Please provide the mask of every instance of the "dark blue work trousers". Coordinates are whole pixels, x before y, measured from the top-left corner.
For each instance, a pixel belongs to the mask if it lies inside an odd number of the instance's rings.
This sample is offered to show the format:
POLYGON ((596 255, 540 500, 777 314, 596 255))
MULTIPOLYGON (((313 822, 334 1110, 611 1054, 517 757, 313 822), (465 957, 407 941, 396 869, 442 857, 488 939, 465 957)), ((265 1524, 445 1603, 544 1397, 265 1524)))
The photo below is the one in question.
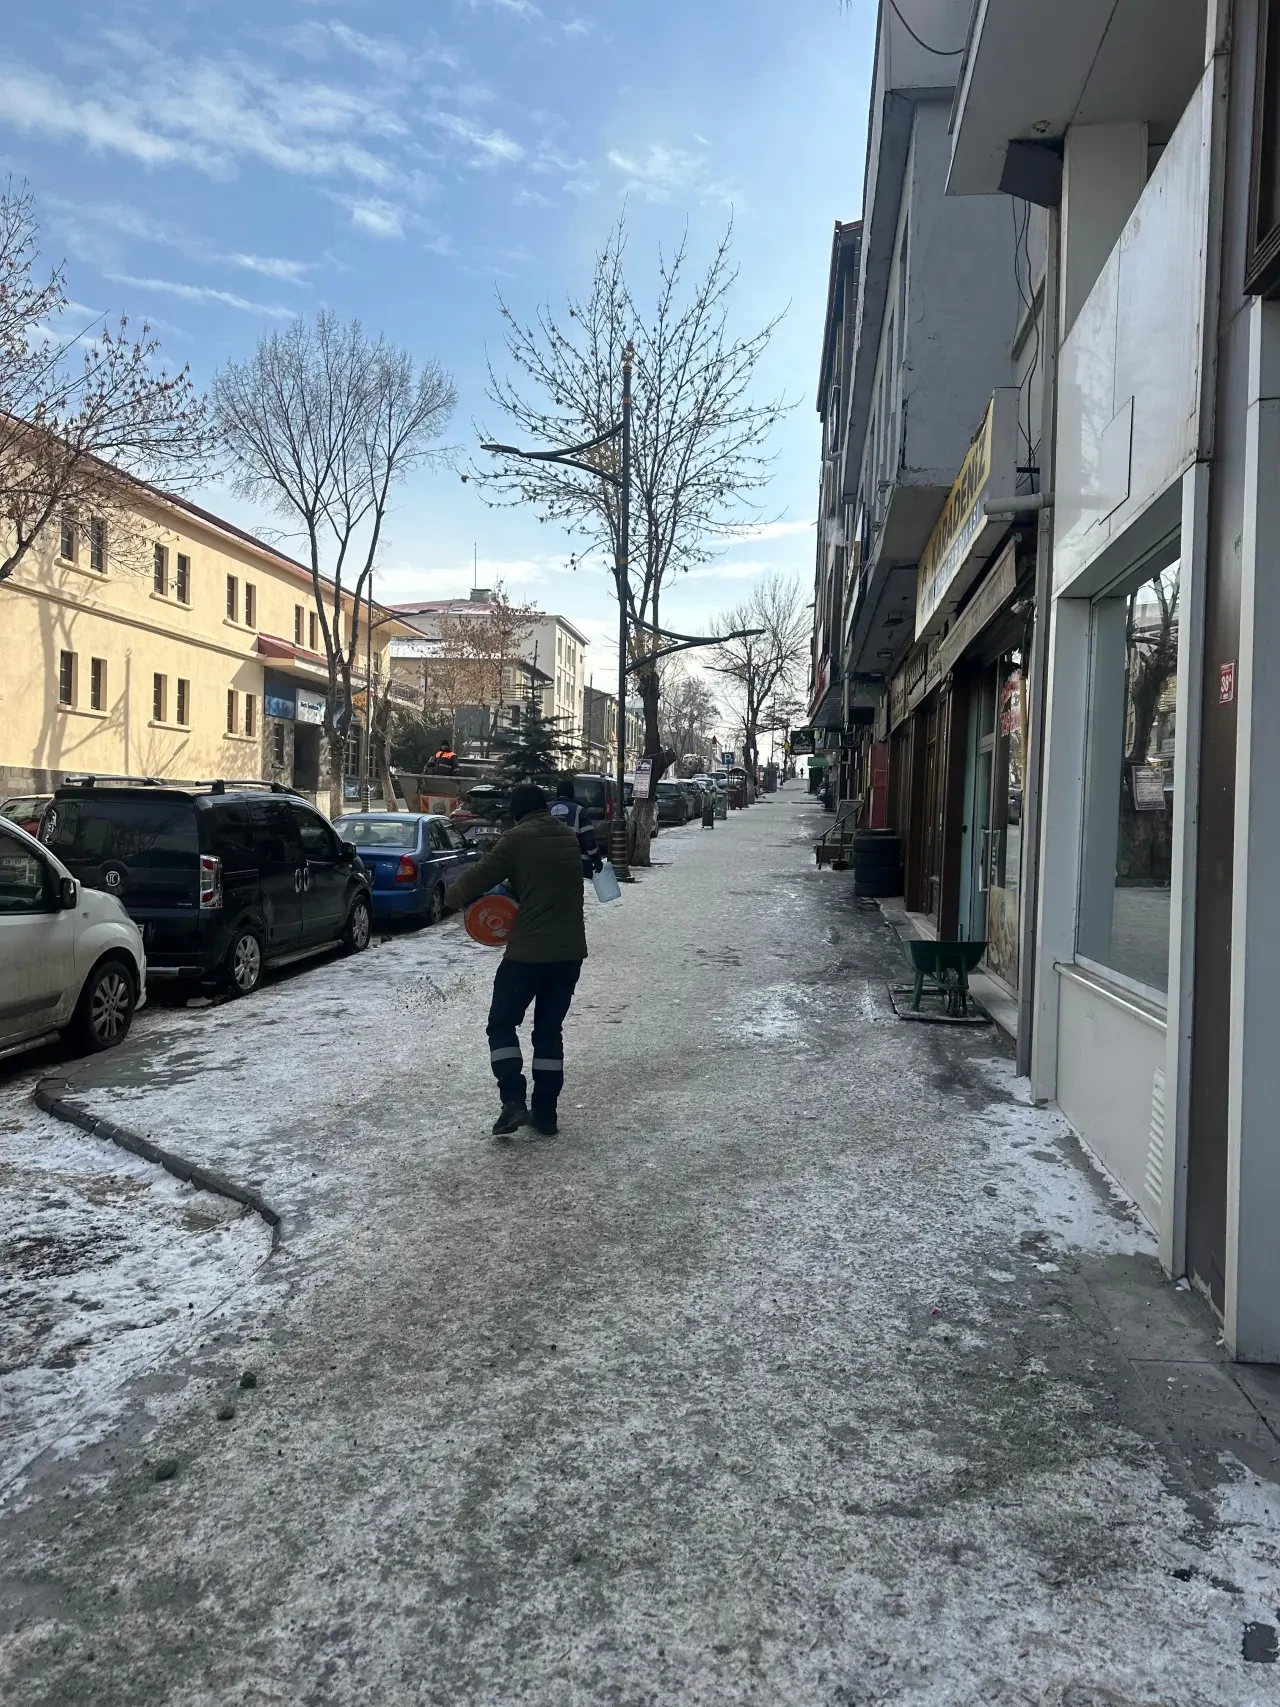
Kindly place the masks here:
POLYGON ((532 1035, 532 1109, 553 1116, 563 1084, 563 1027, 581 971, 581 960, 533 963, 504 959, 497 969, 487 1027, 491 1063, 503 1104, 525 1101, 526 1091, 522 1054, 517 1031, 532 1001, 534 1008, 532 1035))

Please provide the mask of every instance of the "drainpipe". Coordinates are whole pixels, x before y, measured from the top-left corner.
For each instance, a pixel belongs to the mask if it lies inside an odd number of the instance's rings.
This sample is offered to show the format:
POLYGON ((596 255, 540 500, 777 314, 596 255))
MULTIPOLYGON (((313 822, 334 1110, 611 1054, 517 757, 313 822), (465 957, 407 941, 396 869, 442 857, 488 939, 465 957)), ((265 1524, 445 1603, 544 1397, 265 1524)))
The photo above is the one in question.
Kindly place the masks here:
POLYGON ((1029 713, 1030 737, 1026 759, 1022 830, 1023 866, 1019 934, 1018 1026, 1016 1068, 1018 1075, 1028 1076, 1031 1064, 1037 944, 1035 930, 1040 872, 1040 817, 1047 703, 1048 639, 1052 602, 1053 508, 1051 495, 1055 488, 1060 242, 1060 209, 1051 206, 1048 210, 1045 275, 1042 299, 1041 349, 1044 366, 1041 421, 1040 480, 1042 491, 1039 504, 1026 506, 1037 513, 1037 545, 1034 624, 1029 669, 1029 713))

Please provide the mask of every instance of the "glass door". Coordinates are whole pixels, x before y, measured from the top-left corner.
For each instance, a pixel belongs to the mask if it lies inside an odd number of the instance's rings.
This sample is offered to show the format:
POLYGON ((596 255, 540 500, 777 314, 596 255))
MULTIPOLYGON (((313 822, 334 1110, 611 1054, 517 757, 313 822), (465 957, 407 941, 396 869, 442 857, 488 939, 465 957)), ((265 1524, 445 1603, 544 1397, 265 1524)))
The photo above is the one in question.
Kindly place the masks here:
POLYGON ((1016 648, 1003 656, 999 663, 995 724, 992 735, 991 798, 985 879, 986 935, 987 939, 986 966, 1009 986, 1017 988, 1020 905, 1020 874, 1024 773, 1027 732, 1027 697, 1022 652, 1016 648))

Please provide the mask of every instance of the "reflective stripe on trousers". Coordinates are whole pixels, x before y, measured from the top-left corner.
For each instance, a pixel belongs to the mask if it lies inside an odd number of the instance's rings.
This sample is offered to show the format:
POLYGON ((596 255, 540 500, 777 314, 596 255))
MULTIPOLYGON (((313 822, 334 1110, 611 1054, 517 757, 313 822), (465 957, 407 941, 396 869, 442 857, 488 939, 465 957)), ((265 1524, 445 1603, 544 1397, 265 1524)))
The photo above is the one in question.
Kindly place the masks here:
POLYGON ((581 971, 581 961, 529 963, 503 959, 496 972, 487 1029, 491 1061, 502 1102, 524 1101, 527 1090, 517 1030, 532 1002, 533 1007, 532 1107, 553 1114, 563 1085, 563 1027, 581 971))

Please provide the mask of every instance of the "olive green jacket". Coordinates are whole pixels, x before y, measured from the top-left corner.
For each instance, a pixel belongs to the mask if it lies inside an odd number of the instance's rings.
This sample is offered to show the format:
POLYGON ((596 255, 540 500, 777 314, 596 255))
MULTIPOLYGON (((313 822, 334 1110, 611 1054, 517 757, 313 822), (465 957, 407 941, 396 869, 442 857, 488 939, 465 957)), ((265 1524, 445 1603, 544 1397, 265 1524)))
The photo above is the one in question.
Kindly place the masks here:
POLYGON ((544 811, 535 811, 506 832, 484 858, 468 868, 446 889, 446 905, 461 909, 503 881, 509 884, 520 907, 506 949, 506 957, 518 962, 540 963, 583 959, 588 955, 584 922, 584 885, 581 855, 575 833, 544 811))

